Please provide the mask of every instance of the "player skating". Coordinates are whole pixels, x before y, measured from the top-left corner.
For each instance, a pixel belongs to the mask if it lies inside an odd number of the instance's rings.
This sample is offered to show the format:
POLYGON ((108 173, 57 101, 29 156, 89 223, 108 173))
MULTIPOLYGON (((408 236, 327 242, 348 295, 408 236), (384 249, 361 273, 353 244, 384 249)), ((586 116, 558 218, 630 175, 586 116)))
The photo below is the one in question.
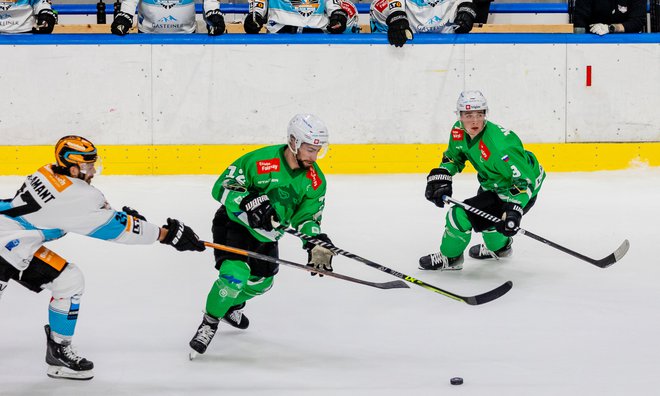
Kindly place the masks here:
POLYGON ((512 255, 512 237, 516 233, 523 215, 533 206, 546 174, 534 155, 524 149, 521 141, 515 133, 487 120, 488 106, 485 98, 480 91, 467 91, 460 94, 457 104, 458 121, 453 126, 447 149, 444 153, 440 166, 431 170, 427 178, 426 198, 440 207, 444 206, 443 196, 452 196, 452 176, 461 172, 468 160, 477 171, 477 176, 480 186, 476 196, 466 200, 465 203, 506 221, 495 223, 455 205, 447 212, 445 229, 439 251, 419 258, 419 268, 426 270, 462 270, 464 251, 470 242, 472 231, 482 233, 484 244, 472 246, 469 250, 470 257, 477 259, 499 258, 512 255))
MULTIPOLYGON (((238 159, 223 172, 213 187, 212 196, 222 204, 214 216, 212 230, 214 242, 271 256, 278 257, 278 239, 284 235, 283 227, 291 226, 304 234, 331 243, 327 235, 321 232, 320 226, 325 200, 326 180, 316 161, 324 155, 328 147, 328 132, 323 122, 312 114, 298 114, 289 121, 286 144, 265 147, 246 154, 238 159), (280 225, 283 229, 273 228, 280 225)), ((197 353, 204 353, 215 334, 220 319, 240 329, 248 328, 249 320, 241 313, 246 301, 267 291, 272 287, 274 275, 278 272, 278 264, 255 259, 215 249, 215 261, 219 274, 208 295, 202 321, 190 343, 192 359, 197 353)), ((327 271, 332 271, 332 252, 324 247, 307 243, 302 247, 308 251, 308 265, 327 271)))
POLYGON ((49 366, 47 374, 51 377, 78 379, 92 379, 94 363, 76 353, 71 343, 77 321, 80 300, 84 290, 84 279, 81 271, 78 267, 47 248, 42 244, 62 237, 69 232, 124 244, 150 244, 158 241, 172 246, 181 251, 202 251, 206 248, 191 229, 175 219, 167 219, 167 225, 160 227, 147 221, 138 212, 126 207, 121 212, 112 209, 101 192, 90 184, 96 172, 97 150, 89 140, 78 136, 65 136, 56 143, 55 150, 56 164, 45 165, 29 176, 12 199, 0 201, 0 296, 11 278, 35 293, 47 288, 53 294, 49 306, 49 324, 45 326, 47 341, 46 361, 49 366))

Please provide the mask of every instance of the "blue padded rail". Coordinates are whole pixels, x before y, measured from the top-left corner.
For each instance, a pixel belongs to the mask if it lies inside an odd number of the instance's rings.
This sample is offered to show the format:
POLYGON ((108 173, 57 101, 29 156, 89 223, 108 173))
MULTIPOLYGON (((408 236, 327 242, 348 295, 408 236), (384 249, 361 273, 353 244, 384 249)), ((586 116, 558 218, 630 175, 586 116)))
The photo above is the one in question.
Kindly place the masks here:
MULTIPOLYGON (((568 13, 568 3, 493 3, 490 7, 490 13, 568 13)), ((97 10, 95 2, 88 4, 53 4, 52 6, 59 14, 66 15, 87 15, 96 14, 97 10)), ((229 14, 246 14, 248 11, 248 5, 244 3, 242 4, 221 4, 221 12, 229 14)), ((360 14, 369 14, 370 3, 357 3, 356 8, 360 14)), ((113 4, 106 2, 106 14, 111 15, 114 9, 113 4)), ((196 4, 196 13, 202 13, 202 4, 196 4)))
MULTIPOLYGON (((230 45, 269 44, 273 45, 292 44, 308 45, 314 44, 357 45, 389 45, 386 34, 350 34, 340 35, 318 34, 294 35, 260 34, 256 35, 238 34, 228 34, 212 37, 205 34, 132 34, 122 37, 117 36, 109 34, 64 34, 36 35, 30 34, 0 35, 0 45, 101 45, 106 44, 119 45, 166 45, 170 44, 183 45, 230 45)), ((417 34, 410 45, 443 44, 598 44, 638 44, 651 43, 660 44, 660 33, 618 34, 601 36, 590 34, 513 33, 512 33, 481 33, 477 34, 450 35, 436 34, 417 34)), ((393 49, 393 51, 405 51, 405 49, 393 49)))

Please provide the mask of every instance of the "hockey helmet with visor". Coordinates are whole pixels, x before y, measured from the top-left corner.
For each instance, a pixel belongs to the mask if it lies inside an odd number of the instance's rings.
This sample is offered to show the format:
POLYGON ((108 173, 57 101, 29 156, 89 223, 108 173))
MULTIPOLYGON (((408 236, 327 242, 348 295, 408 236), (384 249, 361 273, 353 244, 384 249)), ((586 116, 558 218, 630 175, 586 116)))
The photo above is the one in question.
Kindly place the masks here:
POLYGON ((296 114, 290 121, 287 129, 288 145, 293 153, 297 154, 302 144, 306 143, 313 146, 320 146, 317 158, 323 158, 327 152, 329 143, 329 136, 327 128, 323 122, 317 116, 310 114, 296 114))

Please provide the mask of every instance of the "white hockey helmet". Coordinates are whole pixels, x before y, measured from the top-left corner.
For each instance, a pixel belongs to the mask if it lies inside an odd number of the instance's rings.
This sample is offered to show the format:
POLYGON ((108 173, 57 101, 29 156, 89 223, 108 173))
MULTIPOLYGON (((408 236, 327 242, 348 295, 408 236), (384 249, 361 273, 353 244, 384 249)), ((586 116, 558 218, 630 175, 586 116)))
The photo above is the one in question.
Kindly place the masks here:
POLYGON ((327 151, 329 142, 329 136, 327 128, 323 122, 319 118, 312 114, 296 114, 289 122, 287 130, 288 144, 293 153, 296 154, 303 143, 322 147, 318 154, 317 158, 323 158, 327 151))
POLYGON ((468 111, 479 111, 484 110, 486 115, 488 114, 488 106, 487 101, 481 91, 475 90, 470 91, 463 91, 459 96, 457 103, 457 115, 460 117, 461 112, 468 111))

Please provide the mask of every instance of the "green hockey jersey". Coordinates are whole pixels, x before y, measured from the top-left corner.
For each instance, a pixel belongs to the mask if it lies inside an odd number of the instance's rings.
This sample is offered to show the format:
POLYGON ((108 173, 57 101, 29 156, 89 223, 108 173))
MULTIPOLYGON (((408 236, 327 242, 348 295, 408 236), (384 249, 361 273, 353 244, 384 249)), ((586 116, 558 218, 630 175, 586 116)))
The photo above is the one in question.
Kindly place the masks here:
POLYGON ((311 236, 319 235, 326 190, 326 179, 316 163, 308 169, 291 169, 284 156, 286 145, 278 145, 261 148, 243 155, 228 167, 220 176, 213 187, 212 196, 226 207, 229 218, 247 227, 253 236, 262 242, 277 241, 285 232, 277 229, 269 232, 262 229, 253 229, 248 224, 247 216, 239 206, 243 198, 251 192, 267 195, 283 227, 292 226, 302 233, 311 236))
POLYGON ((452 129, 448 147, 444 153, 440 167, 446 169, 452 175, 459 173, 464 169, 466 161, 470 162, 476 170, 479 183, 484 190, 496 192, 503 201, 516 203, 524 207, 532 197, 536 196, 545 178, 545 172, 533 153, 525 150, 521 141, 515 133, 487 120, 484 130, 472 139, 462 126, 461 122, 457 120, 452 129))

